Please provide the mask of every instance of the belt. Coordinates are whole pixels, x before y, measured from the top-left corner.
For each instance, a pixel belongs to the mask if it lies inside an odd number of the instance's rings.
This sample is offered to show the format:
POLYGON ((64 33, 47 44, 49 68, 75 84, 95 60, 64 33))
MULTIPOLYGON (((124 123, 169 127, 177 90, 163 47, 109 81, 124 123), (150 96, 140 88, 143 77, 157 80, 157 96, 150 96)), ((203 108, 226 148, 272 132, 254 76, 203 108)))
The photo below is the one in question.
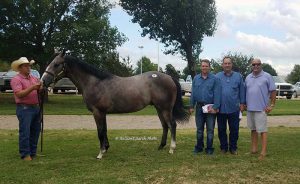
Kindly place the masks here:
POLYGON ((200 106, 201 107, 207 104, 204 102, 198 102, 195 104, 199 107, 200 106))
POLYGON ((17 106, 30 107, 39 107, 39 104, 22 104, 18 103, 17 106))

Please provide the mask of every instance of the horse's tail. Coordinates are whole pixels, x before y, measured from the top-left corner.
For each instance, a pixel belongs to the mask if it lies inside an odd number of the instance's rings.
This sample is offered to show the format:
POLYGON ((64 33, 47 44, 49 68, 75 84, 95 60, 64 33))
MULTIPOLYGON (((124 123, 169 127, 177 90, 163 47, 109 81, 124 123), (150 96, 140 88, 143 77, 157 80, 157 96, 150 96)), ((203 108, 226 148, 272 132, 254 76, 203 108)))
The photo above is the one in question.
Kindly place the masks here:
POLYGON ((173 109, 173 116, 175 120, 179 123, 184 123, 189 121, 190 114, 186 108, 184 106, 182 97, 181 92, 181 87, 179 81, 172 77, 173 80, 176 85, 177 91, 176 100, 173 109))

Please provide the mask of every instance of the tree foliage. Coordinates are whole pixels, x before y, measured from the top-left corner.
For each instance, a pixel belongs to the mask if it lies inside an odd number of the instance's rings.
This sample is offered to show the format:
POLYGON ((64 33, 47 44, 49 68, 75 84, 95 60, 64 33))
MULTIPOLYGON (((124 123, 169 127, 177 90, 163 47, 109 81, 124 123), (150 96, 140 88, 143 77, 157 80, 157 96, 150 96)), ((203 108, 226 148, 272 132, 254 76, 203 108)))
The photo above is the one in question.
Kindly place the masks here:
POLYGON ((9 63, 5 61, 0 60, 0 70, 1 72, 5 72, 9 70, 11 68, 9 63))
POLYGON ((133 66, 131 65, 130 58, 128 57, 124 58, 123 57, 121 61, 119 58, 120 58, 118 53, 112 53, 104 55, 107 57, 103 57, 102 60, 101 64, 103 69, 116 75, 124 77, 128 77, 133 75, 133 66))
POLYGON ((174 66, 170 64, 167 64, 165 68, 165 73, 178 80, 179 80, 180 76, 180 72, 176 70, 174 66))
MULTIPOLYGON (((192 76, 192 74, 187 65, 183 70, 182 74, 183 73, 181 77, 182 78, 186 80, 187 76, 190 75, 192 76)), ((201 73, 200 64, 200 60, 196 60, 195 63, 195 68, 194 66, 195 70, 195 75, 201 73)))
POLYGON ((278 75, 276 71, 270 64, 266 63, 262 63, 262 67, 263 71, 264 71, 268 73, 273 76, 277 76, 278 75))
POLYGON ((142 73, 144 73, 150 71, 157 71, 157 64, 152 63, 150 59, 148 57, 144 56, 137 62, 137 67, 135 68, 135 72, 134 72, 137 76, 137 74, 141 74, 141 69, 142 67, 142 73), (142 62, 142 66, 141 67, 141 62, 142 62))
MULTIPOLYGON (((241 53, 237 52, 231 53, 233 52, 229 52, 224 56, 228 56, 232 58, 233 66, 233 71, 240 72, 244 79, 250 72, 251 74, 251 67, 250 63, 253 58, 253 56, 245 55, 241 53)), ((222 58, 214 59, 212 59, 210 60, 211 72, 215 73, 215 74, 223 70, 222 67, 222 62, 224 55, 222 58)), ((197 74, 201 72, 200 65, 200 60, 196 62, 197 66, 196 71, 197 74)), ((188 75, 190 75, 188 68, 186 67, 183 71, 185 77, 188 75)))
MULTIPOLYGON (((233 52, 229 52, 225 55, 231 57, 233 62, 233 71, 240 72, 244 79, 245 79, 247 75, 251 73, 252 68, 251 67, 251 61, 255 58, 251 55, 246 55, 240 52, 236 52, 232 53, 233 52)), ((266 63, 262 63, 262 69, 270 74, 274 76, 277 76, 277 73, 275 69, 270 65, 266 63)), ((224 58, 222 58, 217 61, 221 64, 220 65, 222 64, 222 59, 224 58)), ((222 66, 221 68, 220 72, 222 70, 222 66)))
POLYGON ((121 5, 129 15, 133 16, 132 22, 139 24, 142 28, 142 36, 148 35, 152 39, 158 40, 166 45, 165 53, 168 54, 180 53, 188 63, 188 68, 193 77, 195 74, 195 62, 198 58, 201 52, 201 44, 204 36, 212 36, 216 28, 216 8, 214 0, 150 0, 120 0, 121 5))
POLYGON ((102 60, 104 58, 110 57, 111 53, 115 52, 116 47, 121 45, 125 40, 124 36, 114 27, 110 27, 108 16, 111 5, 105 0, 15 0, 5 0, 0 2, 0 55, 1 59, 7 60, 11 61, 20 57, 25 56, 36 61, 40 67, 40 72, 44 71, 48 61, 54 53, 54 48, 66 48, 73 55, 79 57, 84 60, 94 64, 99 67, 103 67, 102 60))
MULTIPOLYGON (((223 70, 222 69, 221 63, 218 59, 218 61, 214 59, 211 59, 210 62, 211 72, 216 74, 217 73, 223 70)), ((201 69, 200 64, 201 60, 197 60, 195 63, 196 65, 196 69, 195 67, 196 74, 200 74, 201 73, 201 69)), ((189 72, 188 67, 186 67, 183 69, 183 73, 182 78, 185 79, 189 75, 191 75, 190 70, 189 72)))
POLYGON ((212 59, 210 62, 211 67, 211 71, 215 74, 223 70, 222 67, 222 60, 218 60, 212 59))
POLYGON ((295 64, 297 65, 294 65, 294 67, 290 74, 288 74, 287 79, 288 82, 292 84, 296 84, 295 83, 300 81, 300 66, 299 64, 295 64))
MULTIPOLYGON (((222 71, 222 61, 224 56, 228 56, 231 57, 233 64, 233 71, 240 72, 244 79, 245 79, 247 75, 251 73, 251 61, 253 60, 253 56, 251 55, 246 55, 240 52, 229 52, 226 54, 221 58, 216 60, 216 62, 220 64, 220 68, 217 70, 221 71, 222 71)), ((219 71, 215 71, 217 72, 219 71)))

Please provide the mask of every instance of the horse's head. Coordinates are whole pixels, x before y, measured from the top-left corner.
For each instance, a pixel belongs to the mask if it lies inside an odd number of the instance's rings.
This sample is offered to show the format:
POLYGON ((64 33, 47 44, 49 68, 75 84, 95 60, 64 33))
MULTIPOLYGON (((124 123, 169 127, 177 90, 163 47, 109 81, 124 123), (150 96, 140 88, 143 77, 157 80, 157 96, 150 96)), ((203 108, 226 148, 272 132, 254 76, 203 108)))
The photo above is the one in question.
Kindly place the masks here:
POLYGON ((51 83, 55 82, 56 79, 59 78, 63 77, 65 74, 65 63, 64 61, 65 51, 63 51, 55 57, 47 67, 45 72, 43 74, 41 80, 43 81, 43 85, 46 87, 48 87, 51 83))

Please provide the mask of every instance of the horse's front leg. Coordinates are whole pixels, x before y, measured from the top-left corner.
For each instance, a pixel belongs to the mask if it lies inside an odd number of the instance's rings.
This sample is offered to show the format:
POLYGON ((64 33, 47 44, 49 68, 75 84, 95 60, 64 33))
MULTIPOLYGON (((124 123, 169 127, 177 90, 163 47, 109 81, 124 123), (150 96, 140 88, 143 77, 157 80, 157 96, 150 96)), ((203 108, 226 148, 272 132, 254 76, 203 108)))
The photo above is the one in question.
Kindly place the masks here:
POLYGON ((98 138, 100 142, 100 149, 99 153, 97 157, 97 159, 102 159, 104 153, 107 151, 106 147, 106 142, 108 143, 107 139, 106 130, 106 114, 98 111, 99 110, 94 110, 96 111, 93 111, 94 118, 96 123, 98 135, 98 138))

